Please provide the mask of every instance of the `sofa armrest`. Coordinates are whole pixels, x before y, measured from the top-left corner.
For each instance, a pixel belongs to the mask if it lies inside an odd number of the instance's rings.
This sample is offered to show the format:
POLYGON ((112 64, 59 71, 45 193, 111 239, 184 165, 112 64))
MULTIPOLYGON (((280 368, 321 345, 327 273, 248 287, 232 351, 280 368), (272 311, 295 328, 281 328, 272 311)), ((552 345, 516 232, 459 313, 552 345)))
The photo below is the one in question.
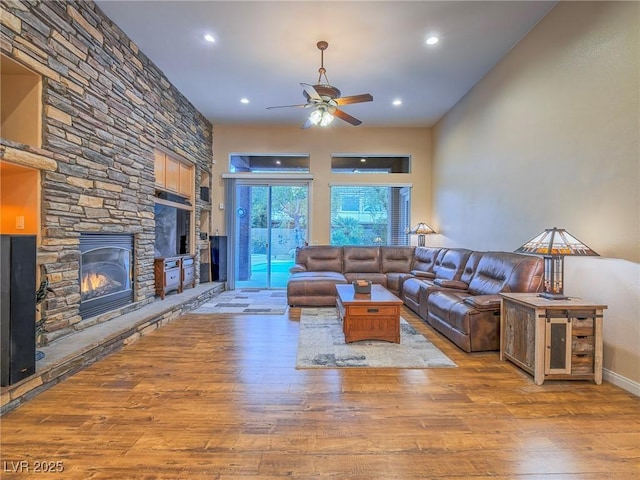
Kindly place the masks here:
POLYGON ((467 290, 469 285, 465 282, 458 280, 435 279, 433 282, 435 285, 446 288, 461 290, 467 290))
POLYGON ((431 272, 427 272, 418 270, 412 270, 411 273, 414 276, 419 278, 430 279, 434 279, 435 277, 435 273, 431 272))
POLYGON ((294 264, 289 270, 290 273, 294 273, 303 272, 307 271, 307 269, 304 265, 300 264, 294 264))
POLYGON ((464 299, 464 303, 465 303, 479 310, 499 310, 501 306, 501 297, 498 295, 479 295, 475 296, 469 296, 464 299))

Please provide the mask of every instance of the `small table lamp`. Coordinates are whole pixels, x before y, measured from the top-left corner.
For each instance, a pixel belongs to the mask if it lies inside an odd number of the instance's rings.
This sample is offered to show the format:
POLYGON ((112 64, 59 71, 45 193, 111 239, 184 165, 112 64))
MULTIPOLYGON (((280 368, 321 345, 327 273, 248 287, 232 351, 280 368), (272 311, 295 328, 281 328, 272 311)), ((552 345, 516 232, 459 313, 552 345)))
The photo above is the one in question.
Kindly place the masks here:
POLYGON ((420 222, 408 232, 411 235, 418 235, 418 246, 425 246, 425 235, 430 234, 437 233, 433 229, 424 222, 420 222))
POLYGON ((554 228, 546 229, 541 233, 518 248, 515 252, 537 254, 543 255, 544 259, 544 291, 539 296, 554 300, 567 299, 563 292, 563 270, 564 256, 599 256, 599 255, 563 229, 554 228))

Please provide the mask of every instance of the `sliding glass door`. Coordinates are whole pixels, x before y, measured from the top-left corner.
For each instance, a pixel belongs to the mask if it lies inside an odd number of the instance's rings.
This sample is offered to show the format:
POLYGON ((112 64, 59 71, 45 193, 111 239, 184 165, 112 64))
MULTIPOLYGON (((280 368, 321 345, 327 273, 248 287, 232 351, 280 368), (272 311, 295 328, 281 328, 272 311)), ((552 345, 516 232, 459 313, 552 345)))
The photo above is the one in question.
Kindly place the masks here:
POLYGON ((289 275, 289 268, 294 264, 296 247, 304 245, 307 239, 308 199, 308 184, 300 184, 272 183, 268 181, 256 182, 242 181, 235 184, 233 204, 234 209, 232 246, 234 271, 233 279, 235 288, 285 288, 289 275))

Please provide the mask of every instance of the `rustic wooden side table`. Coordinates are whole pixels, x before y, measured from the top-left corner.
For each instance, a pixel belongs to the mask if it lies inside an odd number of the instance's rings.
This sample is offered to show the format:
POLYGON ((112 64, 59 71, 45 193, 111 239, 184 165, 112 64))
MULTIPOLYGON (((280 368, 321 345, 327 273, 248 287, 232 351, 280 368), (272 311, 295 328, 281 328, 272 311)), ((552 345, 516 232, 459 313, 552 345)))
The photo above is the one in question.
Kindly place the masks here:
POLYGON ((502 293, 500 360, 508 360, 534 376, 535 384, 540 385, 546 380, 593 380, 598 385, 602 383, 603 344, 602 337, 603 311, 608 306, 573 298, 565 300, 551 300, 540 297, 534 293, 502 293))

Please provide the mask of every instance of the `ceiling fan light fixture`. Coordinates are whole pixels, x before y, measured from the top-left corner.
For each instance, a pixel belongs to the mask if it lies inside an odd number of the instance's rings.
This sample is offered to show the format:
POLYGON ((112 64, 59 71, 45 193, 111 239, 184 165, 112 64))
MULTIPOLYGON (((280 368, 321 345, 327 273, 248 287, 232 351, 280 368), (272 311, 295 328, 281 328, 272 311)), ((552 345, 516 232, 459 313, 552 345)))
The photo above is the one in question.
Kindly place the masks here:
POLYGON ((326 76, 326 70, 324 67, 324 52, 328 47, 328 42, 324 41, 318 41, 317 46, 321 53, 321 65, 319 69, 319 77, 317 82, 314 86, 306 83, 300 83, 303 89, 303 95, 308 101, 304 104, 275 106, 266 108, 268 109, 285 108, 290 107, 305 108, 312 107, 313 110, 301 128, 306 129, 313 125, 325 127, 331 124, 336 117, 354 126, 359 126, 362 122, 358 119, 350 115, 339 108, 340 106, 358 103, 369 102, 373 100, 373 96, 369 93, 342 97, 340 90, 330 84, 326 76))
POLYGON ((321 105, 312 112, 309 117, 309 121, 313 124, 323 127, 330 125, 334 120, 334 116, 321 105))

